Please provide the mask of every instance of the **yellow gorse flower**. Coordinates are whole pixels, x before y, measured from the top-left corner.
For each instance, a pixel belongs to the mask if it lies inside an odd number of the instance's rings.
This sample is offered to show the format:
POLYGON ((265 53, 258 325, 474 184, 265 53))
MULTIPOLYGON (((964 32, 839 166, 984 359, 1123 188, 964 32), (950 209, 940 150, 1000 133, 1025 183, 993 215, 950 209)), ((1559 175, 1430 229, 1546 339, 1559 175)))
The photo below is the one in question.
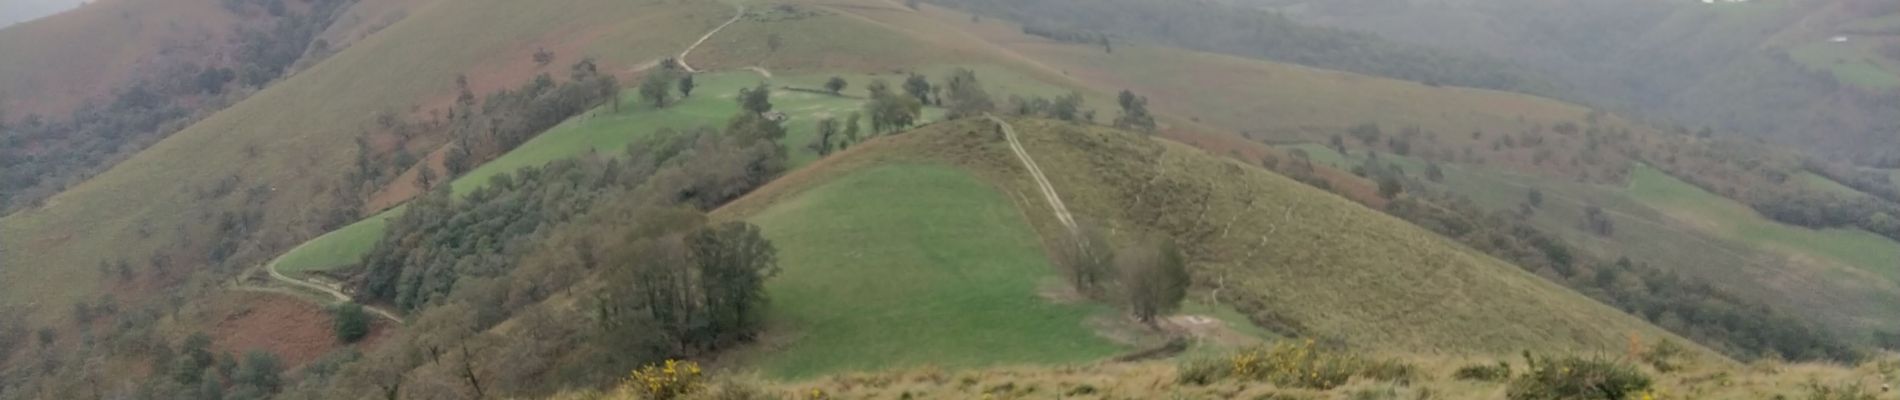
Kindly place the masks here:
POLYGON ((704 387, 701 370, 697 363, 687 361, 667 360, 659 365, 648 365, 633 372, 630 377, 628 386, 639 391, 643 399, 662 400, 670 400, 699 390, 704 387))

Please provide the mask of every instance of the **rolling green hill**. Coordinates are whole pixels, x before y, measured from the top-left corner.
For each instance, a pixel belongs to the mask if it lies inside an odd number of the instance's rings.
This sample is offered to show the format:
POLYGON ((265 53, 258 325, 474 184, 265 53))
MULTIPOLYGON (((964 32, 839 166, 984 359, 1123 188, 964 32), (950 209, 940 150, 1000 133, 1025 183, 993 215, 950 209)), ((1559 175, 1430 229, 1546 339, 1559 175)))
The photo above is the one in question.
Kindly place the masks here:
POLYGON ((1090 331, 1085 319, 1113 312, 1098 304, 1057 304, 1038 295, 1039 287, 1060 283, 1035 234, 1023 220, 1016 202, 968 173, 943 165, 890 163, 852 171, 775 204, 748 219, 762 227, 780 250, 783 271, 769 286, 779 323, 790 343, 761 355, 755 366, 773 377, 806 378, 843 371, 867 371, 927 365, 954 368, 999 364, 1057 364, 1082 363, 1111 356, 1122 348, 1090 331))
MULTIPOLYGON (((1014 120, 1024 142, 1076 216, 1100 222, 1115 231, 1147 231, 1170 235, 1188 247, 1197 286, 1210 291, 1258 324, 1279 334, 1337 338, 1354 346, 1392 352, 1414 352, 1426 349, 1455 353, 1506 354, 1526 347, 1608 352, 1622 346, 1630 333, 1660 338, 1671 335, 1568 290, 1400 221, 1268 172, 1210 156, 1200 151, 1123 132, 1036 120, 1014 120)), ((857 171, 880 171, 884 164, 944 163, 975 175, 1015 200, 1048 247, 1063 232, 1021 168, 987 122, 960 119, 867 144, 788 177, 720 211, 726 215, 770 215, 776 204, 800 204, 801 192, 825 193, 826 181, 849 182, 857 171)))

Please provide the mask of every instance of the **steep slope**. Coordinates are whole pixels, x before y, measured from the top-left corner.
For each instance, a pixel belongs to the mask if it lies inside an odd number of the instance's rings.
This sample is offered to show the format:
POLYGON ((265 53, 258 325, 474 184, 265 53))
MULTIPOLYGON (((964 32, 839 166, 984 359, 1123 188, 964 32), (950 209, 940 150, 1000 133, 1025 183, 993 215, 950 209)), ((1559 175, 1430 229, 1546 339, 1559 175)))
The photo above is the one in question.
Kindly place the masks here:
MULTIPOLYGON (((1336 338, 1355 346, 1397 352, 1435 351, 1504 354, 1526 348, 1610 351, 1624 345, 1630 333, 1659 338, 1672 335, 1509 265, 1465 249, 1421 229, 1271 173, 1180 146, 1127 133, 1039 120, 1014 120, 1022 139, 1077 217, 1102 223, 1116 232, 1152 231, 1175 237, 1189 253, 1196 286, 1249 315, 1252 321, 1283 334, 1336 338)), ((987 120, 959 120, 872 142, 785 178, 721 211, 725 215, 754 215, 832 180, 891 163, 939 163, 961 168, 1012 195, 1050 249, 1066 231, 1038 198, 1031 180, 987 120)))
POLYGON ((121 85, 155 71, 141 70, 164 64, 160 59, 170 59, 209 64, 227 50, 227 39, 240 19, 220 9, 217 0, 180 0, 162 1, 107 0, 96 2, 74 11, 0 29, 0 72, 0 109, 5 109, 4 120, 15 121, 28 115, 62 116, 87 100, 99 100, 121 85))
POLYGON ((1893 92, 1900 82, 1900 32, 1894 24, 1900 10, 1892 1, 1862 0, 1720 2, 1588 1, 1411 1, 1343 3, 1296 0, 1244 0, 1298 15, 1302 21, 1377 33, 1394 39, 1447 48, 1476 50, 1500 57, 1527 62, 1562 78, 1587 99, 1606 106, 1752 136, 1766 137, 1866 163, 1891 163, 1895 157, 1882 145, 1891 143, 1891 133, 1900 128, 1885 117, 1896 110, 1893 92))
POLYGON ((42 318, 55 315, 47 310, 88 293, 96 271, 77 267, 115 259, 146 260, 157 250, 182 251, 180 265, 213 265, 205 257, 218 240, 237 241, 244 234, 257 234, 260 240, 225 244, 241 258, 248 253, 253 262, 308 236, 314 216, 335 205, 328 193, 340 183, 354 155, 350 142, 381 111, 417 109, 453 98, 457 75, 466 75, 481 91, 524 80, 537 71, 531 59, 535 43, 562 43, 562 61, 595 55, 603 64, 625 66, 667 57, 716 23, 730 17, 731 8, 720 4, 573 0, 530 4, 510 1, 458 2, 451 7, 436 2, 320 63, 157 144, 103 174, 51 199, 45 207, 0 219, 0 244, 8 258, 0 270, 7 302, 41 302, 42 318), (205 189, 223 186, 249 188, 245 196, 208 196, 205 189), (166 243, 168 236, 186 239, 186 243, 166 243), (152 237, 154 230, 178 234, 152 237))

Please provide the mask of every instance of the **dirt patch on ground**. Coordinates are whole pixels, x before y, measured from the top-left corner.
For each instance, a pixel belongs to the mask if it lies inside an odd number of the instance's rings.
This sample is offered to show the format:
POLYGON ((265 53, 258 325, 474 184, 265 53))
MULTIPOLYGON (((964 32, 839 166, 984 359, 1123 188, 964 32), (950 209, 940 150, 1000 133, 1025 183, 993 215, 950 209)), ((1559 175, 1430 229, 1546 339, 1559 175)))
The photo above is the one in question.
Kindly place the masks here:
MULTIPOLYGON (((210 315, 206 331, 213 336, 213 351, 240 354, 254 350, 271 352, 282 358, 288 368, 299 368, 341 347, 332 332, 332 318, 329 312, 317 304, 285 295, 254 292, 233 292, 218 300, 225 306, 210 315)), ((359 343, 371 347, 392 332, 385 321, 377 320, 372 325, 371 334, 359 343)))

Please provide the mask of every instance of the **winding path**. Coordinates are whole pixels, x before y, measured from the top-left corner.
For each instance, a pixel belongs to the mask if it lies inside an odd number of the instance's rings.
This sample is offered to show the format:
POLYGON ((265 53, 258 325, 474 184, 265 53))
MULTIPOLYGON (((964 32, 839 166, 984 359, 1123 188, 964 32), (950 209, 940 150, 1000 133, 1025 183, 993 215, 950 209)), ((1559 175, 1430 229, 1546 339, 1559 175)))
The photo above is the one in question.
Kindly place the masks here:
POLYGON ((1028 153, 1017 138, 1012 126, 1002 119, 986 113, 985 117, 996 123, 1004 135, 1012 150, 1032 176, 1044 196, 1049 203, 1058 221, 1073 234, 1079 230, 1078 225, 1052 185, 1038 165, 1028 153))
POLYGON ((699 72, 688 64, 687 58, 696 48, 724 29, 740 20, 745 15, 746 9, 743 5, 735 5, 736 13, 731 19, 708 32, 691 45, 681 52, 676 61, 682 69, 689 73, 696 73, 699 72))
MULTIPOLYGON (((279 271, 277 262, 273 261, 266 268, 267 272, 273 279, 299 287, 310 289, 332 296, 338 303, 347 303, 354 302, 353 298, 339 288, 314 281, 295 279, 279 271)), ((399 325, 403 324, 403 319, 396 314, 383 308, 367 305, 362 305, 365 309, 399 325)))

